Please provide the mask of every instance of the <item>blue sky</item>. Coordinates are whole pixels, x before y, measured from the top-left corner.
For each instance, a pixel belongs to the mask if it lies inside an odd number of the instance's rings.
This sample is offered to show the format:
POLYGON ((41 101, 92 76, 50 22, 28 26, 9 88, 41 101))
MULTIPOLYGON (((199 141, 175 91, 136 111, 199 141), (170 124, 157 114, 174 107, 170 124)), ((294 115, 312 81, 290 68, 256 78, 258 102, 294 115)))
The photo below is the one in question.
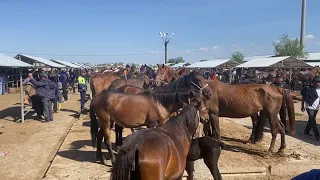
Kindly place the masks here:
MULTIPOLYGON (((94 1, 82 0, 57 0, 53 1, 33 0, 24 1, 20 0, 0 0, 0 51, 9 55, 13 56, 20 52, 34 53, 46 58, 53 58, 71 61, 97 63, 113 62, 138 63, 162 63, 164 58, 162 41, 158 33, 162 32, 175 33, 168 47, 168 58, 182 56, 187 62, 194 62, 201 59, 222 58, 227 58, 235 51, 241 51, 247 56, 273 54, 272 42, 280 38, 281 34, 287 33, 292 37, 298 37, 300 32, 301 0, 184 0, 163 0, 159 1, 149 0, 130 0, 114 1, 98 0, 94 1), (91 56, 68 56, 70 55, 93 55, 91 56)), ((320 0, 307 0, 306 43, 307 51, 320 52, 320 15, 319 10, 320 0)))

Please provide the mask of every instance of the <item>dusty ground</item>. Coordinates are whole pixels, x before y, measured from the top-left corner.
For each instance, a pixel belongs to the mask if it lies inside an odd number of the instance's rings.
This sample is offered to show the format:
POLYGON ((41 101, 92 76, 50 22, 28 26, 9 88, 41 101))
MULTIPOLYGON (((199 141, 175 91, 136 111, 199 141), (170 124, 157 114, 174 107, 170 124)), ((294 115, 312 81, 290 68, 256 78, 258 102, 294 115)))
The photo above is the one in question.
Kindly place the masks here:
POLYGON ((20 111, 19 102, 20 98, 19 94, 9 94, 4 96, 0 96, 0 132, 3 132, 0 136, 0 153, 5 152, 9 152, 8 156, 2 157, 0 155, 0 175, 1 179, 34 179, 40 175, 42 177, 41 173, 45 173, 47 168, 64 139, 69 129, 73 123, 77 103, 76 98, 79 96, 71 95, 70 100, 62 105, 62 111, 54 115, 54 121, 50 123, 42 123, 36 119, 36 116, 30 113, 26 116, 26 120, 24 124, 15 122, 20 118, 20 111))
MULTIPOLYGON (((37 121, 33 120, 33 116, 29 116, 25 124, 17 123, 13 121, 19 118, 20 110, 17 104, 19 101, 19 94, 11 94, 4 96, 0 96, 0 132, 4 132, 0 136, 0 152, 9 151, 9 154, 5 157, 0 157, 0 175, 1 179, 40 179, 45 174, 45 179, 108 179, 110 172, 110 167, 99 164, 95 162, 95 151, 91 146, 89 130, 89 120, 87 115, 83 115, 80 119, 74 119, 73 116, 79 105, 78 99, 78 95, 71 95, 71 100, 64 104, 62 108, 65 110, 55 115, 55 121, 51 124, 44 124, 37 121), (45 173, 53 157, 54 159, 47 173, 45 173), (59 149, 58 153, 55 152, 59 149)), ((225 179, 288 179, 294 175, 307 171, 311 169, 320 167, 320 155, 318 155, 320 142, 310 137, 304 137, 303 132, 307 118, 305 113, 300 112, 300 104, 296 104, 297 134, 293 137, 286 135, 287 144, 286 155, 285 157, 274 156, 268 159, 264 158, 264 154, 268 148, 270 143, 270 133, 266 132, 263 141, 254 145, 243 143, 249 139, 251 129, 246 127, 251 125, 251 120, 247 118, 243 119, 235 119, 221 118, 221 129, 223 140, 227 145, 220 158, 219 164, 221 173, 225 179)), ((204 164, 202 160, 197 160, 195 168, 195 179, 212 179, 210 173, 204 164)), ((279 146, 280 136, 277 137, 276 150, 279 146)), ((124 132, 128 134, 129 130, 124 132)))

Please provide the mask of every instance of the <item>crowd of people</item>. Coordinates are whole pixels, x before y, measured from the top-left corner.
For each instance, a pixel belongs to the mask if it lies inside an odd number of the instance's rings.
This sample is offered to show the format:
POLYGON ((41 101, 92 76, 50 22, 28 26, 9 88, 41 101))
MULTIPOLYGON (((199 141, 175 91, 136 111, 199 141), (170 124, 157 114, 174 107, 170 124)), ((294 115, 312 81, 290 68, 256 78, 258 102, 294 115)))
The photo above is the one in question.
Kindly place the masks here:
POLYGON ((77 92, 76 91, 76 84, 78 84, 78 92, 80 92, 81 111, 85 110, 84 109, 87 87, 87 81, 85 77, 86 73, 84 70, 79 73, 71 69, 70 71, 61 70, 59 71, 51 71, 50 75, 49 75, 41 69, 39 69, 33 73, 29 73, 27 78, 22 82, 26 85, 25 94, 25 102, 31 105, 34 110, 36 111, 38 118, 44 122, 48 122, 53 121, 53 113, 57 113, 61 108, 62 103, 68 101, 68 85, 72 88, 73 93, 77 92))

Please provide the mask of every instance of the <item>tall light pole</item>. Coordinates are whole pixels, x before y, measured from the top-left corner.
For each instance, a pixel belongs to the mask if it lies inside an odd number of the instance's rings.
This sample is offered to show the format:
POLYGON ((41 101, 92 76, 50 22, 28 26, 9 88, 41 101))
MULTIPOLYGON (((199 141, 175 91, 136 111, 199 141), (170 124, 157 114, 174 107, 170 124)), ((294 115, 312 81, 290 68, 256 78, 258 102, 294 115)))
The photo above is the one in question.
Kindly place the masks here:
POLYGON ((306 0, 302 0, 302 4, 301 19, 301 25, 300 40, 300 48, 302 48, 304 43, 305 31, 305 27, 306 11, 306 0))
POLYGON ((160 31, 159 34, 161 37, 164 43, 165 49, 165 65, 167 62, 167 45, 170 41, 170 40, 174 34, 173 32, 170 36, 171 37, 168 37, 168 33, 163 33, 163 35, 160 31))

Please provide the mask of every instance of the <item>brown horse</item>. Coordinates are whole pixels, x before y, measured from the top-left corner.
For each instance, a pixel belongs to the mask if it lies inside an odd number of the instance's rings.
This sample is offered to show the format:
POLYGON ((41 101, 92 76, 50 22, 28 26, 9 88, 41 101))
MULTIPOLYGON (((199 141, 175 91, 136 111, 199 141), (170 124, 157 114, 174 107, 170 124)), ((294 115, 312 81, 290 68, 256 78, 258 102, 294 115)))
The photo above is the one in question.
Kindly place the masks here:
MULTIPOLYGON (((170 117, 181 108, 182 108, 183 104, 184 103, 188 104, 191 98, 195 97, 194 91, 191 91, 187 89, 167 90, 147 90, 139 88, 133 86, 125 85, 116 91, 128 94, 137 94, 142 95, 155 100, 159 102, 163 107, 165 107, 168 112, 170 117)), ((116 135, 116 144, 117 146, 122 144, 122 135, 123 127, 116 125, 115 129, 116 135)), ((203 105, 200 113, 203 114, 207 114, 205 106, 203 105)), ((200 119, 204 120, 208 119, 208 117, 203 117, 200 119)), ((203 102, 206 99, 202 99, 203 102)), ((131 129, 132 131, 133 133, 133 129, 131 129)))
MULTIPOLYGON (((169 102, 177 102, 177 100, 174 101, 173 99, 169 100, 163 96, 162 102, 163 103, 159 102, 161 97, 154 96, 148 97, 145 95, 130 95, 113 91, 104 90, 103 92, 96 96, 96 98, 92 100, 90 108, 91 127, 91 131, 93 146, 95 146, 97 139, 97 158, 103 162, 103 159, 101 151, 101 142, 103 138, 103 134, 108 149, 112 157, 112 161, 114 161, 114 156, 111 145, 110 136, 110 118, 121 127, 129 128, 133 128, 143 126, 153 127, 155 125, 161 125, 168 120, 169 113, 166 108, 161 104, 164 104, 170 106, 169 102), (98 133, 98 121, 101 127, 98 133), (98 118, 98 120, 96 119, 96 115, 98 118)), ((202 102, 202 96, 194 91, 189 91, 190 95, 190 101, 197 101, 202 102)), ((205 113, 206 113, 206 109, 202 109, 200 116, 205 113)), ((207 116, 202 116, 203 119, 207 119, 207 116)), ((175 95, 171 97, 177 98, 175 95)))
POLYGON ((163 83, 161 82, 165 82, 169 83, 180 77, 178 74, 173 68, 166 66, 164 64, 162 65, 158 65, 158 67, 156 79, 156 85, 159 86, 163 83), (163 74, 160 76, 158 76, 158 74, 163 74), (159 79, 160 78, 162 79, 159 79))
POLYGON ((136 87, 143 88, 147 89, 149 87, 150 81, 149 77, 147 75, 143 75, 139 77, 135 77, 130 79, 117 79, 111 82, 111 83, 108 89, 111 90, 117 89, 125 85, 131 85, 136 87))
POLYGON ((96 74, 96 75, 92 77, 91 84, 92 98, 93 98, 100 93, 105 89, 108 89, 111 83, 112 82, 117 79, 120 79, 120 77, 116 75, 112 74, 96 74))
POLYGON ((145 180, 149 179, 158 180, 166 179, 170 180, 177 179, 181 179, 185 168, 187 156, 191 142, 199 124, 199 119, 197 111, 201 104, 193 104, 185 106, 180 114, 172 118, 159 128, 151 129, 146 129, 138 131, 128 136, 121 148, 118 155, 112 171, 111 178, 113 180, 119 180, 140 179, 145 180))
MULTIPOLYGON (((273 86, 262 84, 251 84, 231 85, 225 84, 217 80, 206 80, 195 71, 190 74, 172 82, 169 87, 172 89, 181 88, 191 88, 189 87, 201 88, 205 96, 211 99, 207 102, 206 106, 209 111, 209 115, 211 126, 213 130, 215 139, 221 141, 219 123, 219 117, 242 118, 251 117, 253 122, 253 130, 256 130, 255 125, 258 120, 257 113, 263 110, 265 116, 269 121, 272 137, 271 143, 267 155, 273 152, 276 136, 279 129, 281 136, 281 146, 278 152, 283 152, 283 150, 286 146, 285 139, 285 132, 283 126, 280 125, 277 115, 284 103, 287 108, 289 116, 289 122, 292 135, 295 133, 295 116, 294 111, 292 111, 294 105, 291 97, 285 91, 281 91, 277 88, 273 86), (204 86, 208 84, 208 88, 204 86)), ((157 76, 165 76, 162 74, 157 74, 157 76)), ((157 77, 157 79, 162 79, 162 77, 157 77)), ((252 132, 252 134, 256 134, 256 132, 252 132)))

